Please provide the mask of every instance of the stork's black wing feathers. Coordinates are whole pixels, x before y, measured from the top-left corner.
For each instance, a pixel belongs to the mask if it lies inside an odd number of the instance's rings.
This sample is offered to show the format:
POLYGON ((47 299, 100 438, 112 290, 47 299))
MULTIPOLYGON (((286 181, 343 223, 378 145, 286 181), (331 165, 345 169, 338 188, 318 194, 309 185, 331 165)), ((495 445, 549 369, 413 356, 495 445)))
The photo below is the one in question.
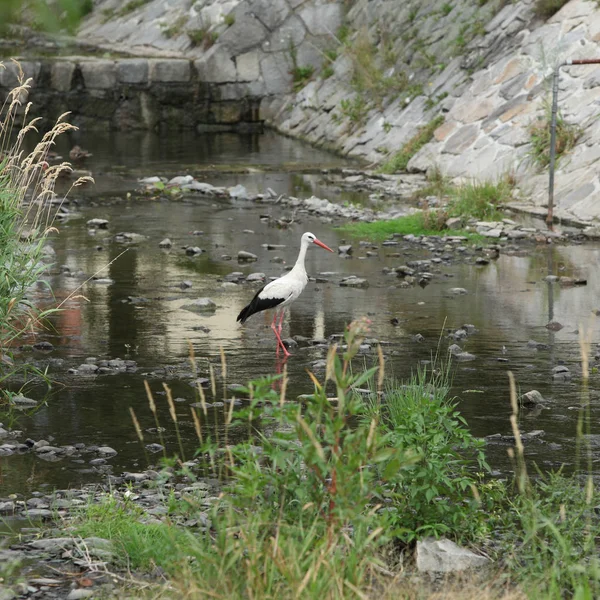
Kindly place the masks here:
POLYGON ((250 303, 241 310, 237 318, 238 321, 244 324, 247 319, 254 314, 277 306, 283 302, 286 298, 259 298, 260 293, 262 292, 265 286, 263 286, 258 291, 250 303))

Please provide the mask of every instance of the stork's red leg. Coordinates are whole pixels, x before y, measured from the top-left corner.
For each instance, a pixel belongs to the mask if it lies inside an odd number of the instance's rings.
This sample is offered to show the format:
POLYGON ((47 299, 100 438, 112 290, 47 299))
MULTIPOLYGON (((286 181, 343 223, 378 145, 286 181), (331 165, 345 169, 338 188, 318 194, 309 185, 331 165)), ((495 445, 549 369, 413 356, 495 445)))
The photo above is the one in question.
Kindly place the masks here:
POLYGON ((279 347, 280 345, 286 358, 290 356, 290 354, 285 346, 282 341, 274 321, 273 321, 271 325, 271 327, 277 339, 278 344, 277 348, 277 352, 279 351, 279 347))
POLYGON ((283 322, 285 313, 282 309, 278 325, 278 330, 280 337, 281 335, 283 322))
MULTIPOLYGON (((271 323, 271 327, 277 337, 276 325, 277 319, 277 315, 276 310, 273 315, 273 318, 271 323)), ((279 339, 277 339, 276 351, 276 355, 278 358, 280 348, 279 339)))

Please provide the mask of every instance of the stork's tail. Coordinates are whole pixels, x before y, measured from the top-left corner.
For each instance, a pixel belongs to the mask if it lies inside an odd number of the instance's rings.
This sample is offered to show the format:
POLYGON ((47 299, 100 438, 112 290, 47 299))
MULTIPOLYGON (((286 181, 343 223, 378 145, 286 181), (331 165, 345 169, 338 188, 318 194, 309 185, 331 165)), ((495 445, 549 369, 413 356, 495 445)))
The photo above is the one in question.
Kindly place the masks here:
POLYGON ((251 303, 250 303, 242 309, 237 317, 236 321, 242 323, 240 324, 244 324, 247 319, 253 314, 250 309, 251 307, 251 303))

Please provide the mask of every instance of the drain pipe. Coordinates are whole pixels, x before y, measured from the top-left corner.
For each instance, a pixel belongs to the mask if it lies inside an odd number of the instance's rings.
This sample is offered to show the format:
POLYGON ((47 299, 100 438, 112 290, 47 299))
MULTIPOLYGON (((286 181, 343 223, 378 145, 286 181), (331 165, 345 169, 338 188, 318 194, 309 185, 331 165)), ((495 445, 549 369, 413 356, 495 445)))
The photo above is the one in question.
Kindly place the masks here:
POLYGON ((556 126, 558 107, 559 73, 561 67, 565 66, 578 65, 600 64, 600 59, 569 59, 564 62, 559 64, 555 67, 553 75, 552 98, 551 120, 550 131, 550 155, 549 172, 548 205, 546 223, 549 230, 553 230, 554 191, 554 180, 556 157, 556 126))

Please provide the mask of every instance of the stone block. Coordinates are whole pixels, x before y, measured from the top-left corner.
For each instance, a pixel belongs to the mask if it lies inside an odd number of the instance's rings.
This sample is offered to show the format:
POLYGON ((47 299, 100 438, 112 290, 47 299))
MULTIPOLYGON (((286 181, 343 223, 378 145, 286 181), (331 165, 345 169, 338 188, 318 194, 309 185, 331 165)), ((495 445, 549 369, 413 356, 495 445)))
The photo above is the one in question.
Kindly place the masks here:
POLYGON ((267 55, 261 60, 260 65, 261 71, 268 93, 275 94, 282 94, 291 91, 293 80, 292 76, 290 72, 292 66, 289 57, 283 53, 276 53, 267 55))
POLYGON ((147 84, 149 80, 149 69, 148 60, 144 59, 126 59, 117 61, 117 78, 120 83, 133 84, 147 84))
POLYGON ((153 59, 148 61, 149 65, 149 79, 151 82, 168 83, 186 83, 190 81, 191 75, 191 70, 190 61, 186 59, 153 59))
POLYGON ((259 51, 255 50, 240 55, 236 57, 237 81, 242 82, 255 82, 260 77, 259 51))
POLYGON ((282 26, 271 32, 267 39, 262 43, 262 49, 266 52, 289 51, 291 46, 295 47, 301 44, 306 37, 307 33, 304 23, 297 15, 291 15, 282 26))
POLYGON ((300 10, 299 15, 303 21, 308 31, 313 35, 330 35, 338 30, 343 21, 343 13, 344 9, 341 3, 328 3, 316 6, 310 4, 300 10))
POLYGON ((237 73, 236 66, 228 50, 223 45, 218 45, 212 47, 202 58, 194 62, 194 66, 198 74, 200 81, 208 83, 220 83, 235 82, 237 78, 237 73))
POLYGON ((73 76, 76 66, 74 62, 64 60, 66 61, 57 61, 52 64, 51 69, 51 83, 52 89, 62 92, 67 92, 71 90, 73 76))
POLYGON ((115 62, 111 60, 101 60, 86 60, 80 62, 80 67, 84 81, 86 89, 113 89, 116 85, 116 71, 115 62))
POLYGON ((224 32, 219 38, 218 43, 224 45, 230 50, 232 55, 236 56, 251 49, 264 41, 269 33, 268 29, 257 19, 245 4, 241 5, 232 13, 235 18, 235 23, 224 32))
POLYGON ((18 64, 13 62, 4 62, 0 68, 0 86, 10 89, 17 87, 29 79, 32 79, 29 83, 30 87, 35 87, 35 82, 41 71, 41 62, 25 61, 18 64))
POLYGON ((443 151, 452 154, 460 154, 463 152, 473 144, 479 135, 479 128, 477 124, 469 124, 471 125, 466 125, 460 128, 451 135, 446 142, 443 151))

